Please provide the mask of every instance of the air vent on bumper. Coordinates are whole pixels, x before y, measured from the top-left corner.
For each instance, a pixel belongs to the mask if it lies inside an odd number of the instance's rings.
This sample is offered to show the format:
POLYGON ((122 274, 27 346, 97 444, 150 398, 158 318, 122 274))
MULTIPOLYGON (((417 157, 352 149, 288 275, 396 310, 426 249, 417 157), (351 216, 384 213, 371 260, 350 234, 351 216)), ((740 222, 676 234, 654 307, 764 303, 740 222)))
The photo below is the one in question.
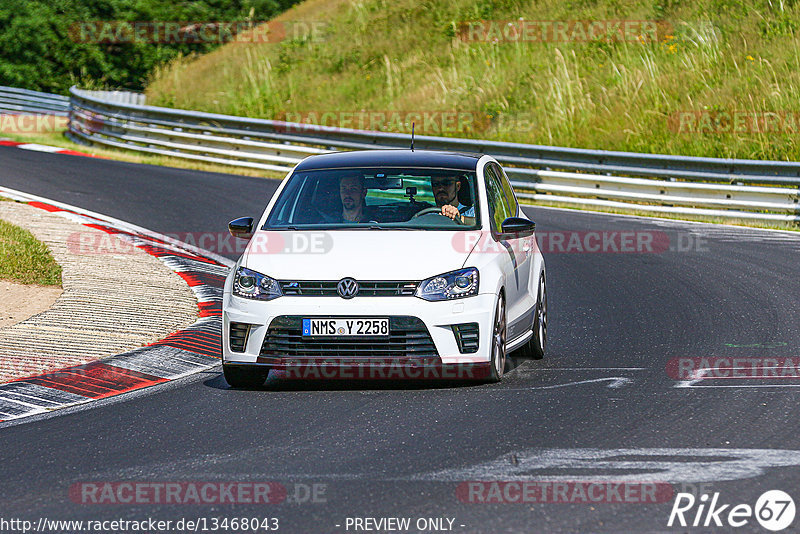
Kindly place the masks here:
POLYGON ((477 352, 479 348, 479 327, 478 323, 467 323, 465 324, 460 324, 452 325, 452 327, 459 350, 462 354, 473 353, 477 352))
POLYGON ((229 340, 230 350, 234 352, 244 352, 251 324, 232 322, 230 323, 229 340))

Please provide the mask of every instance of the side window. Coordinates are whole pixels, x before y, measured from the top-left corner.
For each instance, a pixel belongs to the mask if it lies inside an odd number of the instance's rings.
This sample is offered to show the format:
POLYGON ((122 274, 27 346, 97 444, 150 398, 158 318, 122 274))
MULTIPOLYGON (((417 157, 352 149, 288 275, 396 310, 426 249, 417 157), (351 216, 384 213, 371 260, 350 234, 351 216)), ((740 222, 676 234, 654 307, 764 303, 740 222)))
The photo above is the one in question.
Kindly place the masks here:
POLYGON ((306 177, 299 176, 295 176, 290 183, 288 183, 268 220, 269 224, 282 225, 293 222, 296 207, 301 194, 308 195, 309 185, 306 177))
POLYGON ((499 233, 504 220, 512 215, 497 172, 492 165, 486 165, 484 173, 485 182, 487 193, 488 206, 490 217, 490 225, 493 233, 499 233))
POLYGON ((511 216, 517 216, 519 212, 518 205, 513 189, 504 171, 498 166, 492 163, 492 166, 499 177, 501 181, 503 192, 510 210, 511 216))

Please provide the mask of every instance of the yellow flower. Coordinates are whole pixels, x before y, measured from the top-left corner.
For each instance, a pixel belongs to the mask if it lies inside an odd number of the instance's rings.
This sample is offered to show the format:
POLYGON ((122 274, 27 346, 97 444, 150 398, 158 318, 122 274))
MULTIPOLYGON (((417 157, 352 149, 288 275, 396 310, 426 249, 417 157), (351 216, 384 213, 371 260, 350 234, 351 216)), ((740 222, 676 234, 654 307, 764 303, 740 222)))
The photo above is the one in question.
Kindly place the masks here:
POLYGON ((750 61, 754 61, 754 57, 750 55, 748 55, 747 58, 750 61))

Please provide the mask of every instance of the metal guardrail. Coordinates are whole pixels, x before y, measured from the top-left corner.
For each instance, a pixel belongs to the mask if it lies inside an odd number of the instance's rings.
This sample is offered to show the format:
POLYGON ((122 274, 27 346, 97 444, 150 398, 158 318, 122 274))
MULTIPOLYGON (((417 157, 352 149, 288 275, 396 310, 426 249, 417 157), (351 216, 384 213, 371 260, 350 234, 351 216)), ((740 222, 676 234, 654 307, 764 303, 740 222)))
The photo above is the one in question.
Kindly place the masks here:
MULTIPOLYGON (((800 162, 788 162, 675 156, 565 148, 445 137, 416 136, 415 148, 492 154, 503 164, 521 198, 537 202, 554 202, 587 207, 602 207, 681 215, 696 214, 717 217, 792 222, 800 222, 800 162)), ((76 140, 150 153, 212 163, 272 171, 286 172, 306 156, 340 150, 386 148, 406 148, 409 144, 409 135, 312 125, 148 106, 134 97, 115 97, 113 102, 106 93, 71 88, 69 133, 76 140)))
POLYGON ((26 114, 49 115, 67 116, 70 102, 69 97, 29 90, 0 86, 0 114, 26 114))
POLYGON ((129 91, 81 90, 82 94, 110 103, 145 105, 146 103, 146 95, 143 93, 129 91))

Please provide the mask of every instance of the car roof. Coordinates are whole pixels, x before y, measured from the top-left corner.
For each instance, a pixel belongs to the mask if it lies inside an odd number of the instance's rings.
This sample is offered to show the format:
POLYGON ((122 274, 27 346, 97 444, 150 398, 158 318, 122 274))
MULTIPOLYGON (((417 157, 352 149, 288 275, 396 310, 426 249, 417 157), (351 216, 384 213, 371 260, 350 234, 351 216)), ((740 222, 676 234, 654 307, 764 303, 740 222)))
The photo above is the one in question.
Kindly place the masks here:
POLYGON ((475 170, 478 161, 483 155, 475 154, 422 150, 394 149, 383 149, 379 150, 367 150, 340 152, 310 156, 297 165, 295 171, 301 171, 342 168, 386 167, 443 168, 463 170, 467 171, 475 170))

